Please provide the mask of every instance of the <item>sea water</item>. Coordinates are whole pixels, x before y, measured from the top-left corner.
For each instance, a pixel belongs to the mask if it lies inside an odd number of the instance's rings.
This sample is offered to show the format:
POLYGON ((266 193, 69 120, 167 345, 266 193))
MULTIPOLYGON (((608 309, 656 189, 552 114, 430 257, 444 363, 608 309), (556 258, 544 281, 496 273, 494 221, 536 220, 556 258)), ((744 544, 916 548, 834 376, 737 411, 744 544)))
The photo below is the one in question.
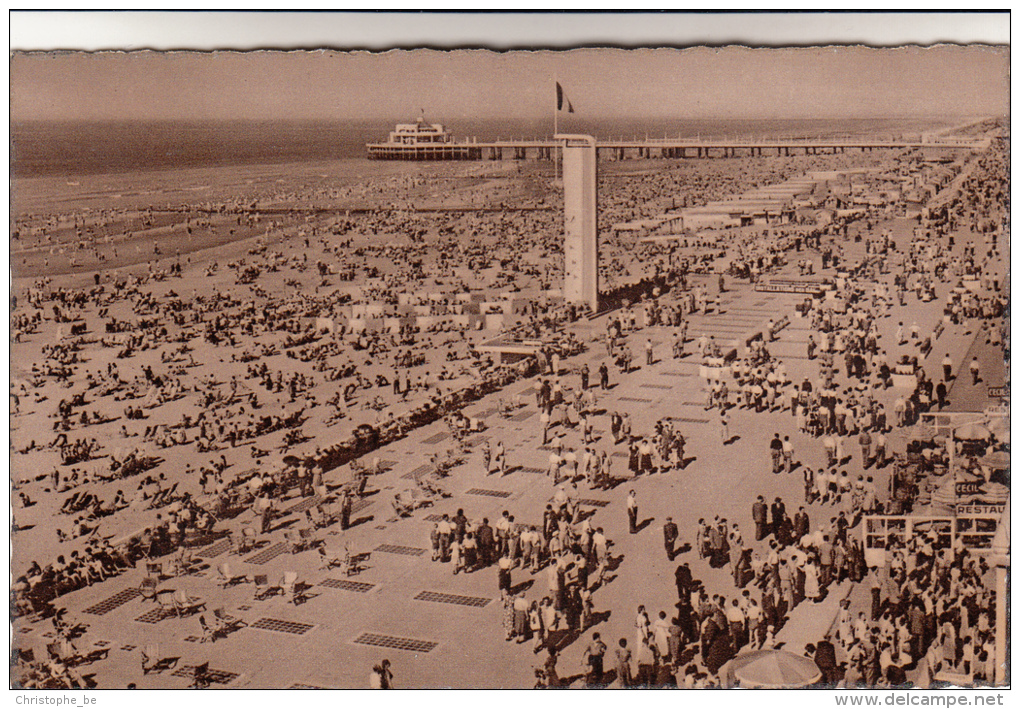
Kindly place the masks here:
MULTIPOLYGON (((384 142, 393 126, 379 121, 235 121, 106 121, 14 122, 11 127, 12 175, 19 178, 84 175, 238 165, 267 164, 365 158, 367 142, 384 142)), ((950 121, 894 118, 844 119, 591 119, 570 115, 560 119, 559 131, 590 134, 601 140, 681 138, 722 139, 770 139, 874 137, 917 139, 921 131, 950 121)), ((544 120, 470 120, 447 126, 458 142, 474 138, 480 141, 499 139, 549 139, 552 134, 552 118, 544 120)))

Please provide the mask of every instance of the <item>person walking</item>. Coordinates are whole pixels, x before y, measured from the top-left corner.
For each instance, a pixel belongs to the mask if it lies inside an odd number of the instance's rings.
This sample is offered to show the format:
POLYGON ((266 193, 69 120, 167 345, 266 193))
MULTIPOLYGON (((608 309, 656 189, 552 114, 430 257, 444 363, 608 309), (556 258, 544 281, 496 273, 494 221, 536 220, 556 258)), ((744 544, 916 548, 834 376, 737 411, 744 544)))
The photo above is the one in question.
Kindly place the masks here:
POLYGON ((676 555, 675 544, 678 538, 679 534, 678 528, 671 517, 667 517, 663 527, 664 545, 667 556, 670 561, 674 560, 676 555))
POLYGON ((720 430, 723 446, 727 445, 730 440, 729 426, 730 418, 725 409, 721 409, 719 418, 720 426, 720 430))
POLYGON ((866 469, 871 466, 871 450, 872 440, 868 431, 865 429, 859 435, 858 440, 861 450, 863 468, 866 469))
POLYGON ((492 456, 488 441, 484 441, 481 448, 483 466, 487 476, 492 470, 491 466, 492 456))
POLYGON ((645 345, 646 365, 652 365, 654 357, 654 346, 651 339, 647 339, 645 345))
POLYGON ((835 466, 837 461, 836 454, 836 439, 830 434, 826 434, 823 440, 823 447, 826 454, 827 464, 830 468, 835 466))
POLYGON ((780 474, 782 467, 782 460, 783 444, 778 431, 770 442, 769 446, 772 459, 772 470, 773 474, 780 474))
POLYGON ((600 386, 602 390, 607 390, 609 386, 609 372, 607 364, 604 362, 602 362, 599 368, 600 386))
POLYGON ((785 505, 780 497, 776 497, 771 506, 770 511, 772 520, 771 527, 772 534, 778 537, 781 529, 786 518, 786 512, 785 505))
POLYGON ((944 382, 948 382, 951 380, 952 372, 952 360, 948 352, 942 360, 943 376, 944 382))
POLYGON ((628 495, 626 502, 626 506, 628 517, 630 534, 636 534, 637 532, 638 505, 635 491, 631 490, 628 495))
POLYGON ((755 537, 756 541, 760 541, 769 535, 768 515, 768 507, 764 500, 763 496, 759 495, 752 507, 752 516, 755 526, 755 537))
POLYGON ((783 462, 784 471, 791 474, 793 470, 793 458, 794 450, 793 445, 790 440, 789 436, 785 436, 782 444, 783 462))
POLYGON ((633 686, 632 660, 632 654, 627 645, 627 641, 624 637, 619 639, 619 647, 616 651, 616 667, 617 677, 622 687, 629 687, 633 686))
POLYGON ((972 377, 972 385, 976 385, 980 380, 980 367, 977 356, 974 356, 971 361, 969 367, 970 372, 972 377))
POLYGON ((607 647, 601 640, 600 634, 597 632, 592 634, 592 640, 586 649, 583 656, 583 660, 587 669, 586 676, 586 687, 591 688, 598 688, 602 686, 604 673, 604 660, 607 647))
POLYGON ((501 475, 505 475, 506 469, 506 459, 505 450, 502 441, 497 441, 495 447, 493 458, 494 467, 499 471, 501 475))

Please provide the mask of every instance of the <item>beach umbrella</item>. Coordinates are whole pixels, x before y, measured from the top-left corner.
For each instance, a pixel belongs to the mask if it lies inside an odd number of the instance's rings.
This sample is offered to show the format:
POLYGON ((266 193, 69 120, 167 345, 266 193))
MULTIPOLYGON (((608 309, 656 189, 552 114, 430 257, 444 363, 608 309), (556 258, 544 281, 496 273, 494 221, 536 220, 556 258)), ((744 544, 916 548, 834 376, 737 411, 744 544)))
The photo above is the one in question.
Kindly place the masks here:
POLYGON ((743 688, 801 688, 818 682, 822 675, 814 661, 809 658, 779 649, 769 649, 749 652, 734 658, 732 668, 735 677, 743 688))
POLYGON ((1010 465, 1010 454, 1004 451, 995 451, 984 456, 977 460, 979 464, 995 469, 1008 469, 1010 465))
POLYGON ((956 431, 955 438, 958 440, 969 441, 986 440, 990 435, 989 430, 983 426, 976 424, 966 424, 956 431))
POLYGON ((1007 418, 997 418, 987 426, 988 430, 999 440, 1002 441, 1002 435, 1004 434, 1008 435, 1009 431, 1009 424, 1007 418))

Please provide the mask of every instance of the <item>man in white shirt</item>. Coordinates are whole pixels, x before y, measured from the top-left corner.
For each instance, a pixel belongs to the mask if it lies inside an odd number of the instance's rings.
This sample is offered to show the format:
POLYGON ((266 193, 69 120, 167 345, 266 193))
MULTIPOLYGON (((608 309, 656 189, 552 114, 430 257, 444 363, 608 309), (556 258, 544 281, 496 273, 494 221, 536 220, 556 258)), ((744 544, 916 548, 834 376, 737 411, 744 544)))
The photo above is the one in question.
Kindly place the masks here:
POLYGON ((559 473, 562 460, 561 457, 554 452, 551 452, 549 456, 549 462, 548 475, 553 478, 553 484, 555 485, 559 484, 559 473))
POLYGON ((444 514, 442 519, 438 523, 438 530, 440 539, 441 561, 446 562, 449 558, 450 544, 454 527, 450 521, 448 515, 444 514))

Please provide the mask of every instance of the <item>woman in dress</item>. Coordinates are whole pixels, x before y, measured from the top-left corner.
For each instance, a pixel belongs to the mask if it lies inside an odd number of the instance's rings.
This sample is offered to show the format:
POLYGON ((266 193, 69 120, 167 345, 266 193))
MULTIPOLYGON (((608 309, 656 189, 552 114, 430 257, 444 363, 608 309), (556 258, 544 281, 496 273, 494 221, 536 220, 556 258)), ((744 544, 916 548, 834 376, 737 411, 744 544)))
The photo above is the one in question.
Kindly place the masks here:
POLYGON ((811 600, 817 604, 821 599, 821 593, 819 581, 819 569, 813 558, 805 562, 804 569, 805 578, 804 581, 804 594, 806 598, 811 600))
POLYGON ((502 625, 505 636, 505 641, 508 642, 516 636, 514 620, 515 611, 514 606, 516 599, 508 595, 502 599, 504 608, 503 607, 502 625))
POLYGON ((501 598, 505 598, 510 595, 511 585, 511 570, 513 563, 508 555, 503 555, 498 562, 498 585, 501 598))
POLYGON ((466 573, 470 572, 476 568, 478 559, 477 550, 477 543, 472 532, 468 532, 465 537, 463 548, 464 569, 466 573))
POLYGON ((455 575, 460 571, 464 570, 464 557, 462 551, 462 544, 454 537, 450 546, 452 566, 453 566, 453 574, 455 575))

